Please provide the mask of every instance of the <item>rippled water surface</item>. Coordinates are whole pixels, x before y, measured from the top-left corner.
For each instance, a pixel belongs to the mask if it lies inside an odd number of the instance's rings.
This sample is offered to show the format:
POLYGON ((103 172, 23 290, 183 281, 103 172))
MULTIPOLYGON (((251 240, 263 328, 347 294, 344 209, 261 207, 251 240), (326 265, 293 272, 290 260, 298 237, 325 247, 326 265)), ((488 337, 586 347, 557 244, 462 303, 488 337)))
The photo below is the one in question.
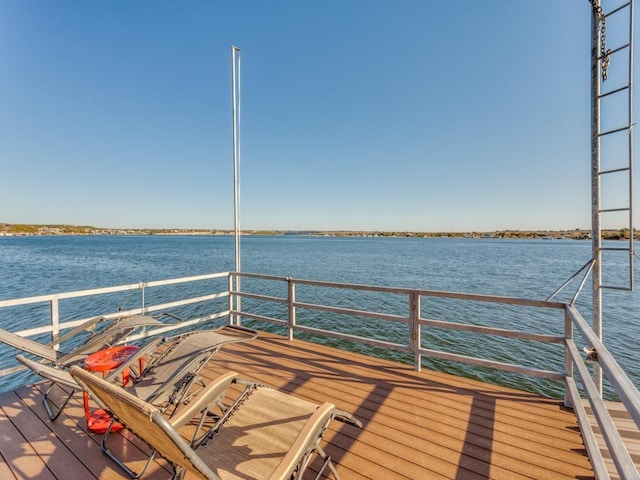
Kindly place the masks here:
MULTIPOLYGON (((356 238, 293 236, 244 236, 242 242, 242 271, 319 280, 544 299, 588 261, 591 255, 591 245, 588 241, 419 238, 356 238)), ((0 237, 0 299, 6 299, 110 286, 233 270, 233 237, 216 236, 71 236, 67 237, 0 237)), ((640 295, 636 292, 604 291, 604 340, 635 383, 640 385, 634 358, 640 339, 640 295)), ((550 353, 530 343, 496 338, 489 343, 465 333, 438 330, 424 332, 423 340, 427 347, 507 361, 516 359, 517 363, 538 368, 548 368, 550 353)), ((423 301, 422 317, 455 321, 459 315, 465 321, 501 327, 562 334, 562 324, 532 311, 488 310, 440 301, 423 301)), ((533 378, 507 374, 440 361, 426 360, 426 366, 555 396, 561 395, 558 386, 533 378)), ((396 326, 364 321, 356 326, 372 336, 387 339, 396 335, 401 343, 406 332, 396 326)), ((607 282, 622 284, 626 270, 622 258, 608 258, 604 274, 607 282)), ((5 312, 0 318, 3 327, 12 330, 29 327, 29 315, 14 318, 5 312)), ((589 321, 591 300, 588 283, 576 304, 589 321)), ((382 303, 387 301, 373 295, 368 301, 367 310, 391 311, 399 307, 382 303)), ((412 361, 396 353, 374 351, 401 361, 412 361)), ((572 286, 560 299, 567 300, 576 289, 572 286)))

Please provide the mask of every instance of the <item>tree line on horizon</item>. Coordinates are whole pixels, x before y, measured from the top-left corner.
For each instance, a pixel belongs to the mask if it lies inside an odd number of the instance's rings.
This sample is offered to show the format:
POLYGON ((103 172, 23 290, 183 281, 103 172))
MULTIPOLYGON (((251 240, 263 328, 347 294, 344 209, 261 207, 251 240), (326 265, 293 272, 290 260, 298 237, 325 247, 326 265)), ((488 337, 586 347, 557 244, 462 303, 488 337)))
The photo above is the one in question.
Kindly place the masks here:
MULTIPOLYGON (((320 235, 343 236, 373 236, 414 237, 474 237, 497 238, 553 238, 576 239, 588 239, 592 236, 590 230, 579 229, 567 230, 508 230, 485 232, 420 232, 398 231, 362 231, 280 230, 244 230, 242 234, 263 235, 320 235)), ((217 229, 133 229, 103 228, 91 226, 66 225, 56 224, 43 225, 33 224, 18 224, 0 223, 0 234, 5 235, 92 235, 125 234, 153 235, 208 234, 233 234, 233 230, 217 229)), ((629 228, 603 230, 602 235, 603 240, 622 240, 629 239, 629 228)), ((640 240, 640 231, 634 230, 634 239, 640 240)))

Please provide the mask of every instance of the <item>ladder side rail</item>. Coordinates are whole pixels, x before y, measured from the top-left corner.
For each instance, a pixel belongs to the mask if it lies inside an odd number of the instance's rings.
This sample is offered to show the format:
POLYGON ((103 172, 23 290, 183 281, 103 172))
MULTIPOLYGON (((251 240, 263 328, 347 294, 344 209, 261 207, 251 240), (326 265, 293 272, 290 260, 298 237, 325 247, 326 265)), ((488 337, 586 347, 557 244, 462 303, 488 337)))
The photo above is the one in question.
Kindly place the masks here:
POLYGON ((634 192, 633 186, 634 174, 633 166, 634 162, 633 135, 633 58, 634 28, 634 11, 633 0, 628 1, 629 19, 629 37, 628 60, 628 88, 627 92, 628 110, 628 123, 629 127, 628 136, 629 182, 628 186, 629 204, 629 228, 629 277, 630 281, 629 288, 633 291, 635 286, 634 273, 634 220, 633 198, 634 192))

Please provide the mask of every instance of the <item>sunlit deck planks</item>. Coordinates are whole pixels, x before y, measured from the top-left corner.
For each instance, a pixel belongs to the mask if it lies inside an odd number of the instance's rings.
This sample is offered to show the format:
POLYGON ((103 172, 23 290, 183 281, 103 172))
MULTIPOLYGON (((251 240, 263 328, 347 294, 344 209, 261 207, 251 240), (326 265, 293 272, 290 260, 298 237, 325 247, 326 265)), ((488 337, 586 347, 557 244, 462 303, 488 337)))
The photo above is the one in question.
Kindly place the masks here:
MULTIPOLYGON (((564 410, 559 402, 454 376, 431 372, 415 373, 411 367, 296 340, 292 342, 277 336, 262 334, 258 340, 226 347, 216 355, 204 375, 212 379, 219 372, 229 369, 314 402, 332 401, 339 407, 356 415, 365 424, 362 430, 336 422, 325 436, 327 451, 335 461, 343 479, 589 479, 593 476, 573 414, 564 410)), ((125 478, 117 466, 99 452, 99 436, 87 434, 79 395, 55 423, 49 422, 42 406, 40 393, 32 386, 0 396, 0 479, 125 478)), ((138 466, 143 464, 145 446, 125 432, 110 439, 112 447, 138 466)), ((146 478, 169 478, 161 459, 154 464, 146 478)))

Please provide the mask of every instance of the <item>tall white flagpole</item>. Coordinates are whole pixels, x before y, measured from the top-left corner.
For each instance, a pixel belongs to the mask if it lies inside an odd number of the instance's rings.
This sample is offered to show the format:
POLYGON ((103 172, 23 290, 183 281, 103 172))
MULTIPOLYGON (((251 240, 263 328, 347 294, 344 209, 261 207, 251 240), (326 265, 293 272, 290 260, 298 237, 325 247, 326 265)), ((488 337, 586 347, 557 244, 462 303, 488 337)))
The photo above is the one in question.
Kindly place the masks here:
MULTIPOLYGON (((240 232, 239 203, 239 174, 240 152, 240 49, 235 46, 231 46, 232 66, 232 110, 233 132, 233 166, 234 188, 234 248, 235 260, 234 271, 238 273, 241 271, 240 240, 241 230, 240 232)), ((240 277, 236 276, 233 283, 235 292, 240 292, 240 277)), ((235 295, 235 310, 240 312, 240 297, 235 295)), ((240 324, 240 316, 236 316, 234 320, 234 324, 240 324)))

